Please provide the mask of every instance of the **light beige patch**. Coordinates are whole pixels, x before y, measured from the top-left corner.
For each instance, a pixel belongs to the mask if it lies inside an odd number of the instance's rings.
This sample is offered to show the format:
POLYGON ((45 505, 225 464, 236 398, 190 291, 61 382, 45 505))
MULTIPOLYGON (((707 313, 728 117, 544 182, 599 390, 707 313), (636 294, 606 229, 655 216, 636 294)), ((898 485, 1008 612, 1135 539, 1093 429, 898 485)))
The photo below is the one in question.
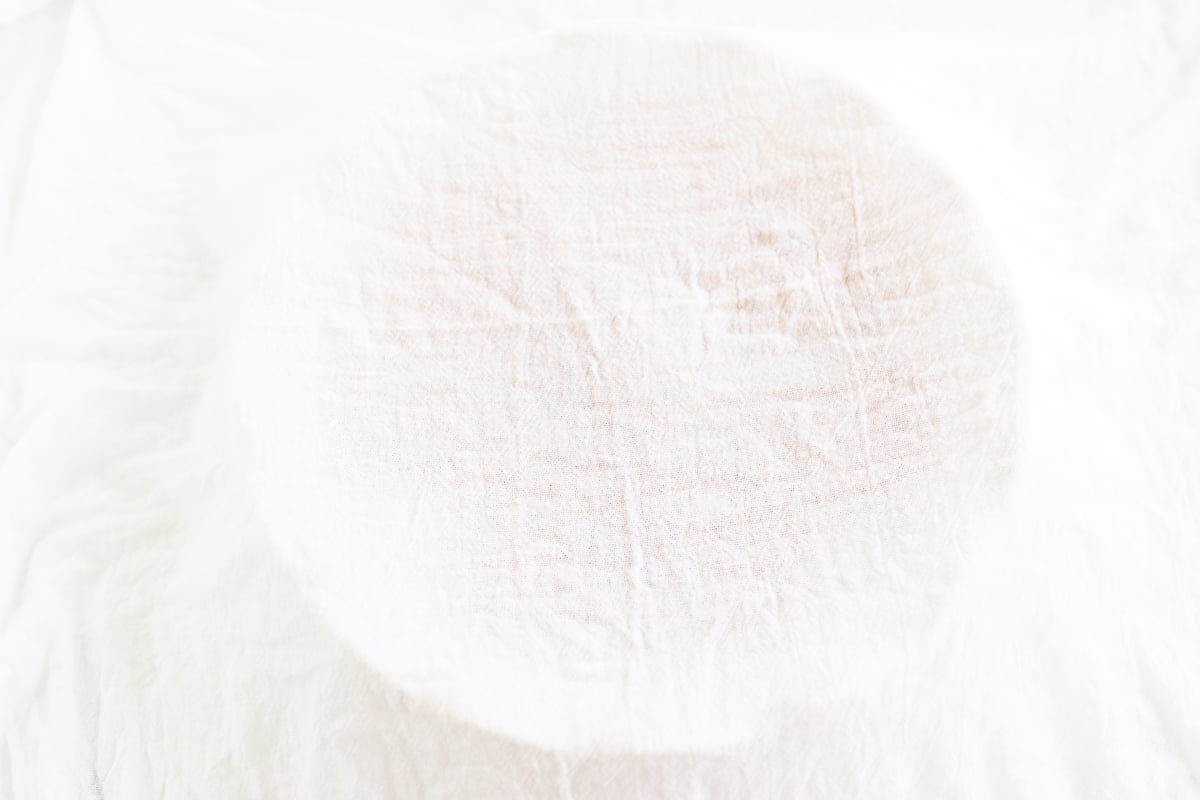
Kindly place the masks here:
POLYGON ((384 110, 336 159, 289 216, 277 242, 253 273, 242 352, 244 408, 259 449, 261 510, 289 564, 339 633, 399 685, 478 723, 557 746, 700 746, 750 734, 776 702, 823 694, 857 661, 880 656, 936 605, 976 519, 994 506, 1008 466, 1014 325, 1006 296, 984 267, 956 189, 934 166, 908 149, 865 101, 831 80, 799 76, 733 45, 576 36, 445 76, 384 110))

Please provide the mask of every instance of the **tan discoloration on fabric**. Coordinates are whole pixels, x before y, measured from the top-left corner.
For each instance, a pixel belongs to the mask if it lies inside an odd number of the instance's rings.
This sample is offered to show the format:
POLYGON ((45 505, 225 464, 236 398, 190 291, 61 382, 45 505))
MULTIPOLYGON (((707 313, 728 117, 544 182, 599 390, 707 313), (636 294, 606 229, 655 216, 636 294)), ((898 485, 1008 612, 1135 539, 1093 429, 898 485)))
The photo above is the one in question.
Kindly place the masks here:
MULTIPOLYGON (((263 266, 263 308, 251 309, 249 412, 289 408, 272 453, 294 456, 265 466, 264 496, 282 484, 295 491, 263 502, 277 539, 337 624, 363 607, 397 620, 350 640, 400 682, 503 729, 505 715, 477 707, 454 685, 477 680, 476 665, 501 664, 486 679, 515 698, 555 681, 566 719, 593 719, 589 696, 634 698, 612 727, 597 719, 601 742, 639 725, 665 741, 684 739, 691 714, 714 726, 725 712, 679 708, 709 701, 676 684, 691 669, 718 663, 720 689, 736 698, 745 682, 780 680, 805 653, 868 646, 831 635, 845 615, 880 605, 881 621, 919 617, 948 577, 973 515, 994 505, 1008 464, 1013 322, 1005 294, 987 272, 955 189, 929 162, 912 154, 864 101, 830 80, 794 77, 736 47, 580 38, 443 79, 386 112, 339 158, 289 224, 290 246, 263 266), (317 500, 338 511, 331 531, 296 509, 317 500)), ((524 730, 517 719, 508 730, 537 738, 566 733, 524 730)))

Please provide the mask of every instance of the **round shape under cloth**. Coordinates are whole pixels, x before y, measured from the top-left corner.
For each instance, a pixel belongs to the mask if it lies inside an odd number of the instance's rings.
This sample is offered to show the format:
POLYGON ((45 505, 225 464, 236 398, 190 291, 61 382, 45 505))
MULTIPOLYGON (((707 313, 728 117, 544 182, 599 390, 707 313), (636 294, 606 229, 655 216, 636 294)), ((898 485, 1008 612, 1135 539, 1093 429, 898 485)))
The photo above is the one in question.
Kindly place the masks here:
POLYGON ((910 149, 867 102, 835 81, 793 70, 736 44, 611 34, 552 38, 440 75, 386 106, 335 153, 286 213, 278 233, 247 268, 240 283, 239 384, 261 515, 299 584, 340 636, 398 686, 480 726, 555 747, 718 747, 756 733, 779 708, 822 697, 864 664, 876 664, 934 613, 977 526, 999 503, 1011 449, 1014 323, 1006 294, 987 269, 956 188, 934 165, 910 149))

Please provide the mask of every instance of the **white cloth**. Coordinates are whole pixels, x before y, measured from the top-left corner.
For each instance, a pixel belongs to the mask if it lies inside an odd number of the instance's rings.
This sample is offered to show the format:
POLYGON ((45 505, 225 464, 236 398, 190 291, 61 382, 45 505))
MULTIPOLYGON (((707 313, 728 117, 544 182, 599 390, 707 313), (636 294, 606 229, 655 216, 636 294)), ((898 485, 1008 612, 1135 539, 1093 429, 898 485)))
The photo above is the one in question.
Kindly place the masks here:
MULTIPOLYGON (((397 669, 395 647, 374 651, 348 619, 384 632, 373 616, 400 595, 348 616, 321 594, 322 574, 297 569, 329 554, 317 536, 290 536, 259 507, 264 477, 290 451, 275 446, 256 420, 277 382, 240 394, 248 367, 271 364, 237 348, 263 297, 246 293, 246 280, 267 264, 319 264, 316 251, 284 256, 263 234, 282 224, 298 241, 330 242, 299 226, 320 208, 303 176, 329 158, 329 144, 356 134, 354 120, 396 97, 412 98, 429 73, 508 57, 512 38, 596 17, 585 7, 73 5, 44 100, 5 118, 7 190, 15 212, 4 263, 0 390, 3 632, 0 640, 0 797, 1190 797, 1200 795, 1197 307, 1200 232, 1200 87, 1191 64, 1200 52, 1195 7, 1057 5, 1051 14, 1031 3, 961 11, 957 4, 904 4, 884 14, 869 4, 753 4, 750 8, 606 6, 603 14, 664 22, 684 41, 734 36, 789 75, 803 75, 807 63, 845 82, 879 106, 890 127, 937 160, 978 219, 1016 312, 1018 441, 1004 525, 987 526, 953 563, 932 623, 896 630, 895 657, 851 678, 828 674, 826 682, 791 688, 770 719, 715 716, 709 722, 737 724, 736 736, 686 730, 651 707, 679 708, 675 696, 619 708, 611 725, 581 700, 491 709, 397 669)), ((452 121, 445 146, 481 133, 427 95, 418 130, 383 148, 346 148, 374 161, 391 146, 435 153, 429 120, 452 121)), ((720 393, 735 345, 717 340, 723 366, 665 395, 707 426, 715 423, 688 405, 720 393)), ((448 161, 421 162, 435 180, 408 177, 454 212, 441 220, 467 220, 472 204, 452 194, 448 161)), ((677 469, 681 432, 660 453, 636 413, 631 424, 650 477, 677 469)), ((469 319, 479 294, 423 282, 453 319, 469 319)), ((11 58, 31 69, 55 60, 54 23, 46 23, 47 44, 11 58)), ((572 84, 570 57, 531 96, 552 96, 572 84)), ((647 200, 675 196, 658 185, 618 207, 648 211, 647 200)), ((446 418, 430 416, 418 432, 428 454, 446 418)), ((549 207, 572 243, 585 222, 549 207)), ((711 707, 738 680, 689 696, 711 707)), ((580 143, 620 128, 619 118, 580 132, 580 143)), ((776 435, 729 426, 742 446, 776 435)), ((674 535, 682 519, 663 515, 649 530, 674 535)), ((437 541, 423 575, 443 580, 437 541)), ((366 564, 359 589, 378 587, 378 565, 366 564)), ((403 314, 405 306, 362 301, 362 309, 403 314)), ((653 351, 648 366, 680 363, 669 351, 653 351)), ((440 664, 478 668, 480 651, 440 664)), ((509 99, 527 94, 489 86, 482 96, 509 99)), ((435 630, 468 649, 493 646, 435 630)), ((329 441, 356 453, 352 430, 329 441)), ((485 366, 469 350, 447 362, 485 366)), ((3 79, 27 83, 32 72, 13 68, 3 79)), ((612 355, 622 340, 614 333, 598 342, 612 355)), ((533 164, 531 175, 560 175, 550 164, 533 164)), ((522 661, 541 679, 548 661, 522 661)), ((699 305, 681 307, 704 330, 699 305)), ((320 370, 297 371, 289 380, 320 378, 320 370)), ((721 250, 696 253, 703 269, 721 250)))

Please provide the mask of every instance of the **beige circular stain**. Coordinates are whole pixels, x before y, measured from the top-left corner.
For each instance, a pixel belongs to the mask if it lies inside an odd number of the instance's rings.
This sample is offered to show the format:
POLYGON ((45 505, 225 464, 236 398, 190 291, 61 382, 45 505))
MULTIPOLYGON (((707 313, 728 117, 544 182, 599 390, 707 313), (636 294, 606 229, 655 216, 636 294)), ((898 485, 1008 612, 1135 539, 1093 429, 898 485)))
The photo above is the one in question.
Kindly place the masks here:
POLYGON ((462 69, 394 101, 344 146, 294 208, 243 287, 242 404, 254 442, 262 516, 302 585, 337 632, 398 685, 482 726, 554 746, 714 747, 753 734, 775 708, 827 693, 858 664, 881 658, 935 609, 978 519, 995 507, 1009 462, 1014 329, 1008 298, 985 267, 956 188, 856 94, 831 80, 800 74, 733 44, 576 34, 462 69))

